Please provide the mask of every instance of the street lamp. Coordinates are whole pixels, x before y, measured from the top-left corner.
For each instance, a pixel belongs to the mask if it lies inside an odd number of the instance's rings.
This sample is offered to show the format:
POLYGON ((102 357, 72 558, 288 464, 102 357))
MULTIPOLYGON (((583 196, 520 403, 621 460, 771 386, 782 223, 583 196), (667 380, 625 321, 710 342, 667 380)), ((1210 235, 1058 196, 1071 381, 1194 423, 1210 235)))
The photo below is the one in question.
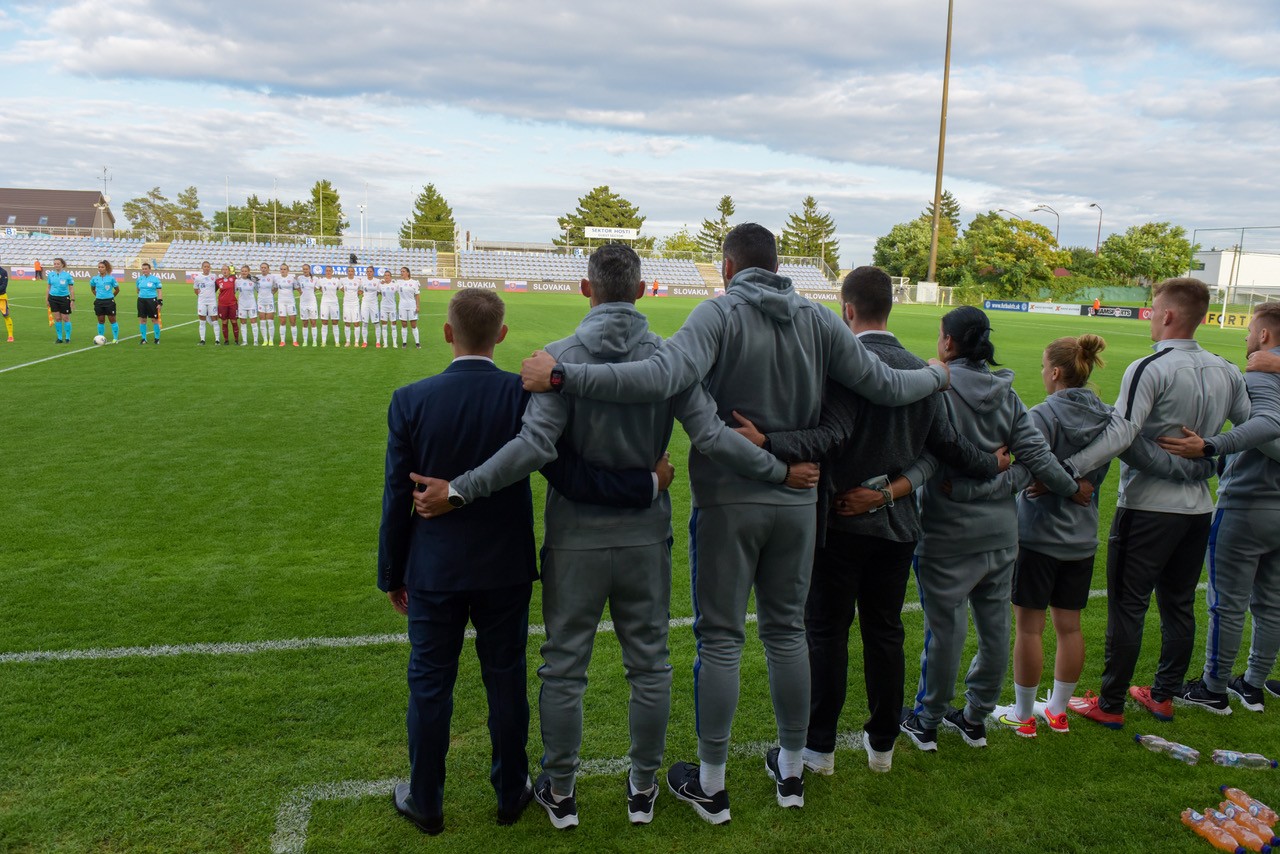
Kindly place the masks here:
POLYGON ((1055 226, 1055 242, 1058 242, 1060 231, 1060 218, 1058 212, 1048 205, 1042 204, 1038 204, 1031 212, 1043 211, 1047 211, 1051 213, 1055 216, 1056 225, 1055 226))
POLYGON ((1103 209, 1096 203, 1090 203, 1089 207, 1098 209, 1099 218, 1097 236, 1095 247, 1095 255, 1099 254, 1100 246, 1100 237, 1103 209))
POLYGON ((948 104, 950 66, 952 42, 952 29, 954 0, 948 0, 948 11, 940 125, 934 199, 934 209, 931 226, 931 238, 928 268, 928 282, 936 281, 936 267, 939 232, 946 131, 946 124, 948 104))
POLYGON ((998 213, 1004 213, 1008 214, 1015 219, 1020 220, 1024 218, 1019 215, 1006 209, 1001 208, 996 211, 998 213))

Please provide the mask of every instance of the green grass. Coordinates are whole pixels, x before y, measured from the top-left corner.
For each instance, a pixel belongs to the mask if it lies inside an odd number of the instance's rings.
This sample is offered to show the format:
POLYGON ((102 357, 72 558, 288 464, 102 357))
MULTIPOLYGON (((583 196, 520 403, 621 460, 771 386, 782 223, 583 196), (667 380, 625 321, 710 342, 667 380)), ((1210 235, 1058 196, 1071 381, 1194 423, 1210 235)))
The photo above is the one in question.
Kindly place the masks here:
MULTIPOLYGON (((192 299, 178 286, 166 299, 168 330, 159 349, 129 341, 0 373, 5 493, 0 652, 398 633, 405 626, 373 584, 387 403, 391 389, 438 371, 449 361, 438 333, 447 294, 424 293, 422 352, 195 347, 192 299)), ((860 754, 840 753, 836 777, 808 779, 808 805, 802 812, 778 810, 759 758, 731 760, 734 823, 713 829, 664 793, 652 827, 626 825, 620 776, 585 777, 579 786, 583 825, 572 833, 554 832, 536 809, 513 829, 494 826, 484 702, 472 651, 466 651, 456 696, 444 835, 428 841, 395 815, 384 796, 317 802, 309 824, 308 851, 735 851, 1207 849, 1176 821, 1182 807, 1210 804, 1221 781, 1241 785, 1273 804, 1280 799, 1280 775, 1180 765, 1134 746, 1131 734, 1153 730, 1207 751, 1222 746, 1280 754, 1280 734, 1271 718, 1238 712, 1225 720, 1187 710, 1165 726, 1134 710, 1121 734, 1080 723, 1070 735, 1024 740, 996 731, 982 752, 944 733, 937 756, 901 744, 890 775, 870 775, 860 754)), ((0 664, 0 851, 267 851, 281 805, 301 786, 406 776, 404 727, 406 645, 232 655, 0 664)), ((1091 330, 1107 337, 1109 367, 1096 376, 1103 398, 1113 400, 1124 366, 1149 348, 1145 322, 992 314, 999 359, 1020 372, 1017 387, 1029 406, 1042 398, 1037 371, 1041 347, 1055 336, 1091 330)), ((592 664, 583 759, 626 755, 626 691, 615 637, 602 634, 592 664)), ((498 351, 498 363, 513 370, 530 350, 569 331, 586 308, 580 297, 514 294, 508 301, 511 335, 498 351)), ((11 284, 17 343, 0 346, 0 370, 69 351, 52 345, 37 284, 11 284)), ((775 737, 761 647, 749 633, 734 741, 743 744, 775 737)), ((671 633, 675 682, 667 761, 694 757, 691 631, 671 633)), ((687 573, 688 483, 676 481, 674 616, 690 616, 687 573)), ((939 310, 904 306, 891 325, 917 354, 933 355, 939 310)), ((1098 686, 1106 610, 1096 601, 1084 618, 1089 657, 1081 688, 1098 686)), ((673 332, 694 303, 645 299, 641 304, 660 333, 673 332)), ((855 662, 842 730, 858 730, 865 715, 860 666, 855 662)), ((1211 349, 1242 362, 1243 334, 1206 328, 1200 338, 1211 349)), ((921 617, 906 614, 909 685, 917 674, 921 617)), ((1153 671, 1159 628, 1151 618, 1139 675, 1153 671)), ((76 314, 76 342, 88 344, 94 321, 76 314)), ((1104 529, 1114 503, 1114 474, 1104 489, 1104 529)), ((531 697, 536 691, 537 639, 529 648, 531 697)), ((671 456, 681 461, 688 442, 678 430, 671 456)), ((530 756, 540 755, 535 701, 530 756)), ((542 622, 536 592, 530 622, 542 622)))

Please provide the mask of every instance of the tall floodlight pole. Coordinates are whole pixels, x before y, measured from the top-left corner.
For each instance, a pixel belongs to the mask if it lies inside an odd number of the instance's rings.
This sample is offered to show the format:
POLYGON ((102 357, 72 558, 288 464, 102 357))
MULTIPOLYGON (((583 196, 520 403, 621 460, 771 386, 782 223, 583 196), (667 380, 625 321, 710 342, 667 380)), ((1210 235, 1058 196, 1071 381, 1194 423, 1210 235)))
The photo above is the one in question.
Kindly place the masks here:
POLYGON ((1091 203, 1088 207, 1095 208, 1098 210, 1099 217, 1097 235, 1095 246, 1095 255, 1098 255, 1100 250, 1100 237, 1102 222, 1103 209, 1096 203, 1091 203))
POLYGON ((1053 214, 1055 217, 1055 242, 1059 242, 1060 228, 1060 217, 1058 212, 1050 206, 1043 204, 1038 204, 1031 212, 1046 211, 1053 214))
POLYGON ((953 6, 955 0, 948 0, 948 11, 940 125, 931 237, 931 241, 928 271, 928 278, 930 282, 936 281, 937 248, 939 232, 947 114, 952 36, 953 6))
POLYGON ((273 179, 273 242, 276 240, 279 233, 278 224, 278 179, 273 179))
POLYGON ((227 235, 229 240, 231 222, 229 208, 229 176, 224 176, 224 198, 225 204, 226 226, 227 235))

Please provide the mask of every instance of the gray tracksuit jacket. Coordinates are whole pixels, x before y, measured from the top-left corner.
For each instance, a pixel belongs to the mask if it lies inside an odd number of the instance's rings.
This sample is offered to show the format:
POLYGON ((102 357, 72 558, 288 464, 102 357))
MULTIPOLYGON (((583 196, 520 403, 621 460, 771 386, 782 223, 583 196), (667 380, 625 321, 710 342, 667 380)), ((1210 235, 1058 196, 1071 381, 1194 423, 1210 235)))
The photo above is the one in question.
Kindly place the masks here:
MULTIPOLYGON (((874 402, 893 405, 912 403, 939 389, 945 383, 945 371, 937 367, 910 371, 893 371, 868 352, 833 312, 797 294, 788 278, 755 267, 735 274, 724 296, 700 303, 682 326, 649 360, 596 365, 566 364, 564 392, 591 399, 631 402, 660 401, 699 382, 714 399, 722 421, 733 424, 732 411, 739 411, 765 433, 814 427, 819 422, 825 377, 829 377, 874 402)), ((690 454, 690 479, 695 507, 739 503, 804 504, 816 501, 816 490, 794 490, 772 483, 748 480, 695 448, 690 454)))
MULTIPOLYGON (((1026 408, 1012 388, 1013 372, 1006 369, 991 372, 985 362, 963 359, 951 362, 951 389, 944 395, 955 429, 984 451, 992 452, 1006 444, 1013 456, 1054 494, 1069 497, 1080 488, 1055 457, 1046 440, 1031 420, 1026 408)), ((953 478, 952 472, 944 467, 935 473, 921 491, 923 534, 916 554, 933 557, 984 553, 1018 545, 1018 519, 1012 492, 994 500, 960 503, 943 493, 942 482, 953 478)))
MULTIPOLYGON (((1219 482, 1218 509, 1280 509, 1280 441, 1274 438, 1267 443, 1229 456, 1219 482)), ((1280 375, 1249 371, 1244 378, 1251 404, 1251 416, 1248 422, 1213 440, 1220 453, 1230 453, 1229 449, 1243 442, 1239 435, 1254 424, 1265 425, 1268 418, 1280 418, 1280 375)), ((1272 351, 1280 354, 1280 347, 1272 351)))
MULTIPOLYGON (((695 384, 675 396, 652 404, 611 403, 552 393, 533 395, 524 414, 521 432, 484 464, 452 481, 453 487, 468 501, 485 496, 537 470, 556 457, 555 444, 563 432, 579 455, 599 468, 651 468, 667 448, 675 417, 680 419, 698 453, 746 483, 756 483, 752 478, 771 482, 766 488, 797 492, 780 485, 786 475, 786 465, 727 427, 716 413, 715 404, 700 385, 695 384)), ((573 502, 549 487, 547 491, 544 544, 551 548, 584 549, 646 545, 664 541, 671 536, 669 495, 663 491, 647 509, 628 509, 573 502)), ((562 364, 606 364, 648 359, 661 347, 662 339, 649 330, 647 319, 631 303, 606 303, 592 308, 572 336, 548 345, 546 350, 562 364)))

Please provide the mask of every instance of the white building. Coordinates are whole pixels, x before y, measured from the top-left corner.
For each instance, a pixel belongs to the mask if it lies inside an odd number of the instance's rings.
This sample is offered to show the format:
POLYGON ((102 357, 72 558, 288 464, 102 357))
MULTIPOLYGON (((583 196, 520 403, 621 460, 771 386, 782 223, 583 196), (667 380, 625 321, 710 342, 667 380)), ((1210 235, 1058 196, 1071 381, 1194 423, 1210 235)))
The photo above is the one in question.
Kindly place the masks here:
POLYGON ((1189 274, 1216 289, 1226 288, 1238 293, 1253 292, 1261 293, 1280 292, 1280 253, 1240 251, 1233 249, 1206 250, 1195 253, 1189 274))

